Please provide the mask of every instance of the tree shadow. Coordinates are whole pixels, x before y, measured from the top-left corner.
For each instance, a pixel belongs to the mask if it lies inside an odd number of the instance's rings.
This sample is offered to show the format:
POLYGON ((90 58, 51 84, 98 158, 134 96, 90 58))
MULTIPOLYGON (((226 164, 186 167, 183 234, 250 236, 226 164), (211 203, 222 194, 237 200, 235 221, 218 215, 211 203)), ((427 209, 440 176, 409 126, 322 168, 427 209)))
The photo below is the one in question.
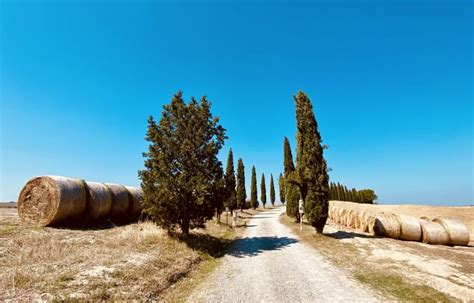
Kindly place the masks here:
POLYGON ((183 242, 189 247, 193 249, 207 254, 215 258, 219 258, 225 255, 228 249, 234 241, 227 239, 220 238, 212 236, 207 234, 197 233, 191 233, 188 235, 183 235, 181 234, 176 237, 183 242))
POLYGON ((265 251, 279 250, 294 243, 298 242, 298 240, 293 238, 283 237, 253 237, 237 239, 228 254, 232 256, 241 258, 248 256, 255 256, 265 251))
POLYGON ((332 233, 324 233, 325 236, 331 237, 337 239, 341 239, 360 238, 376 238, 378 237, 359 233, 358 233, 346 231, 343 231, 339 230, 339 231, 332 233))

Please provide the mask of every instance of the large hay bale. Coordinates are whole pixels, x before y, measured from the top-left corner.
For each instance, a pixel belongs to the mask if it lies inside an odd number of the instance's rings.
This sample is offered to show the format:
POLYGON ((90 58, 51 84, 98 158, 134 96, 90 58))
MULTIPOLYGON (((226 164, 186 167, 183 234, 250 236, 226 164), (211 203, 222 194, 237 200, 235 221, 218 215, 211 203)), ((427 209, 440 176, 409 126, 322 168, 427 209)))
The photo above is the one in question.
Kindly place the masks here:
POLYGON ((130 204, 129 193, 125 187, 121 185, 117 184, 109 183, 103 183, 108 188, 112 195, 112 208, 110 214, 110 218, 114 221, 122 221, 127 219, 127 212, 130 204))
POLYGON ((339 217, 339 221, 338 223, 345 226, 346 224, 347 218, 347 214, 348 216, 349 210, 347 209, 342 209, 340 219, 339 217))
POLYGON ((138 188, 134 187, 126 186, 125 187, 129 193, 129 200, 130 204, 128 212, 133 219, 137 219, 140 216, 143 209, 142 202, 142 190, 138 188))
POLYGON ((84 213, 86 206, 86 193, 85 182, 82 180, 56 176, 39 176, 28 181, 21 191, 18 200, 18 211, 20 218, 24 223, 42 226, 46 226, 65 223, 79 219, 84 213))
POLYGON ((400 236, 400 225, 396 216, 396 215, 389 213, 380 213, 375 215, 375 219, 373 227, 373 231, 375 235, 379 236, 383 236, 395 239, 398 239, 400 236))
POLYGON ((464 245, 462 246, 468 245, 470 238, 469 231, 463 222, 453 219, 439 217, 436 218, 432 221, 438 223, 446 230, 449 239, 448 244, 451 245, 464 245))
POLYGON ((421 226, 420 224, 420 220, 414 217, 405 215, 395 215, 398 219, 400 226, 400 239, 412 241, 420 241, 422 236, 421 226))
POLYGON ((370 218, 372 217, 372 213, 368 211, 362 211, 360 212, 359 213, 359 225, 358 229, 363 232, 369 232, 369 230, 370 218))
POLYGON ((423 243, 434 244, 441 244, 445 245, 449 243, 449 236, 447 232, 442 225, 436 222, 432 222, 426 221, 421 221, 422 237, 422 241, 423 243))
POLYGON ((347 222, 346 221, 346 226, 353 229, 356 229, 358 225, 358 212, 355 210, 351 210, 348 215, 347 222))
POLYGON ((86 182, 87 186, 88 194, 88 201, 85 212, 86 220, 93 222, 100 221, 107 218, 112 208, 112 195, 108 188, 104 184, 95 182, 86 182))

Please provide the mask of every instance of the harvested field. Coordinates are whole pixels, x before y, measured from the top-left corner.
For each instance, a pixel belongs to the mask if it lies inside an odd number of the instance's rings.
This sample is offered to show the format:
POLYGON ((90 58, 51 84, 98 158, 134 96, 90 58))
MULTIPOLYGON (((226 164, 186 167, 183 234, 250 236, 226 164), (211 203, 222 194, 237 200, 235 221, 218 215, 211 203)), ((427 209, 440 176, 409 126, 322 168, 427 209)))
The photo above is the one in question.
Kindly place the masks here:
POLYGON ((407 301, 471 301, 474 297, 474 289, 471 284, 474 279, 474 248, 463 246, 454 247, 424 244, 419 242, 403 241, 387 238, 373 237, 367 233, 359 232, 328 220, 324 230, 324 236, 318 235, 311 226, 305 225, 304 230, 299 232, 299 224, 294 223, 294 219, 283 215, 280 220, 287 225, 304 241, 312 246, 326 257, 332 261, 333 265, 341 268, 352 274, 355 278, 376 290, 384 297, 407 301))
MULTIPOLYGON (((166 231, 150 222, 142 222, 119 227, 105 226, 101 228, 85 230, 75 229, 61 229, 46 227, 29 227, 20 225, 16 208, 0 208, 0 283, 2 290, 0 294, 0 301, 77 300, 121 300, 160 301, 164 291, 183 277, 193 273, 202 264, 214 264, 244 228, 231 229, 223 224, 218 224, 213 221, 208 222, 206 229, 194 230, 187 240, 169 236, 166 231)), ((247 211, 239 217, 238 225, 243 227, 255 211, 247 211)), ((173 296, 174 291, 167 291, 167 296, 173 296)))
MULTIPOLYGON (((468 246, 451 246, 431 245, 419 242, 403 241, 387 238, 374 237, 367 233, 344 226, 340 223, 329 219, 323 233, 327 236, 317 236, 311 227, 305 227, 304 231, 299 233, 302 239, 308 242, 334 262, 335 265, 344 267, 361 281, 396 299, 413 300, 424 300, 428 298, 441 301, 457 299, 467 301, 474 299, 474 290, 472 286, 474 279, 474 253, 472 229, 474 225, 474 207, 440 207, 399 205, 370 205, 336 201, 331 201, 330 205, 336 207, 336 211, 343 213, 342 208, 362 210, 366 212, 390 212, 417 217, 426 216, 433 218, 439 216, 461 220, 471 231, 471 241, 468 246)), ((410 231, 410 226, 405 226, 406 233, 417 238, 417 230, 410 231)), ((282 218, 283 222, 291 225, 291 220, 282 218)), ((299 226, 291 226, 297 231, 299 226)), ((448 241, 447 238, 441 241, 448 241)))

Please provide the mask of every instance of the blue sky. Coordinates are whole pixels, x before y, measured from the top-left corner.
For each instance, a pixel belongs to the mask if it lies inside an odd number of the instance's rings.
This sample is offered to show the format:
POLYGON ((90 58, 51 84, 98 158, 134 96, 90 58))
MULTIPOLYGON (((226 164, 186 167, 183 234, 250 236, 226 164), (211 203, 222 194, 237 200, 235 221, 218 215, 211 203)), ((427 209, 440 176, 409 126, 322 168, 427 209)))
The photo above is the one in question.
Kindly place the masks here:
POLYGON ((249 184, 251 166, 255 165, 260 179, 261 172, 277 176, 282 169, 284 136, 288 136, 295 147, 295 117, 292 96, 300 88, 311 97, 324 142, 330 146, 325 155, 331 168, 330 177, 351 187, 376 189, 381 203, 409 203, 463 205, 473 203, 473 115, 473 1, 378 1, 244 2, 102 1, 6 1, 0 3, 1 47, 1 155, 0 200, 16 200, 20 189, 28 179, 36 175, 53 174, 78 177, 89 180, 138 185, 137 170, 142 169, 147 117, 151 114, 159 118, 162 107, 177 90, 183 90, 185 97, 207 95, 213 104, 213 113, 220 117, 229 137, 220 157, 224 164, 229 147, 233 147, 235 159, 243 157, 249 184))

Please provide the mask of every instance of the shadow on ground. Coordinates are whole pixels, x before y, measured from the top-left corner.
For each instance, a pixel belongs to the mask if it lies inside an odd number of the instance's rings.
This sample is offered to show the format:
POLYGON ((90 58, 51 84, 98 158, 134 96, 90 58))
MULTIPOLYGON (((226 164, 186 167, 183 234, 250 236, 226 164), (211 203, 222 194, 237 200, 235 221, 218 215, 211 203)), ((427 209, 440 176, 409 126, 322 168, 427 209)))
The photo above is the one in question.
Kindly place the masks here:
POLYGON ((323 235, 337 239, 341 239, 358 238, 375 238, 375 236, 373 236, 357 233, 345 231, 338 230, 340 231, 338 231, 334 233, 326 233, 323 235))
POLYGON ((252 237, 248 238, 244 238, 236 240, 234 245, 228 253, 230 255, 237 257, 255 256, 265 251, 269 251, 278 250, 294 243, 298 242, 298 240, 293 238, 283 237, 252 237))

